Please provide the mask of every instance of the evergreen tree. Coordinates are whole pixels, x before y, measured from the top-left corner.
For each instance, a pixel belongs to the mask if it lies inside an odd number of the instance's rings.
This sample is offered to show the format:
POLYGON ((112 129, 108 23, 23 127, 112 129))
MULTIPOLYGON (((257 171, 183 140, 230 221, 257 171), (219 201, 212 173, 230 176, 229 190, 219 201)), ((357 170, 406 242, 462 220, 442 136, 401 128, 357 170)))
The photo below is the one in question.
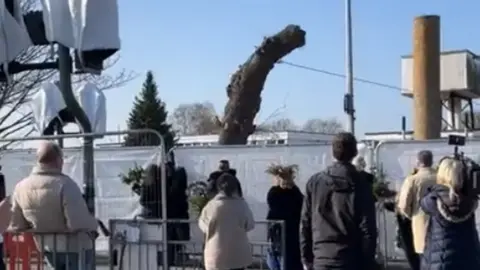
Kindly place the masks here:
MULTIPOLYGON (((127 125, 130 130, 143 129, 152 129, 158 131, 164 138, 167 151, 174 145, 174 141, 175 135, 172 129, 172 126, 166 122, 168 113, 165 107, 165 103, 158 97, 158 89, 153 75, 151 71, 149 71, 146 76, 141 92, 135 99, 132 110, 129 115, 127 125)), ((159 145, 160 143, 159 137, 152 133, 145 133, 133 134, 134 133, 126 135, 125 140, 125 146, 146 146, 159 145)))

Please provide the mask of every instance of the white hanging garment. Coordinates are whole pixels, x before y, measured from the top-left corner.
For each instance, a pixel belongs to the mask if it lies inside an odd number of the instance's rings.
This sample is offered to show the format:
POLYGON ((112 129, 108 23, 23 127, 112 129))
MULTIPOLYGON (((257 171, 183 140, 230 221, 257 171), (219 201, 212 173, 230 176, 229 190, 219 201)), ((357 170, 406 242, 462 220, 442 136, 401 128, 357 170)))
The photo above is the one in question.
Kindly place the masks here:
POLYGON ((42 0, 44 21, 46 30, 47 39, 52 42, 58 42, 65 46, 83 51, 102 49, 120 49, 119 24, 118 7, 117 0, 42 0))
POLYGON ((45 26, 46 37, 48 41, 53 42, 57 42, 67 47, 74 48, 77 43, 75 37, 73 29, 72 17, 70 11, 69 2, 65 0, 41 0, 42 5, 43 17, 44 22, 45 26))
POLYGON ((42 84, 39 90, 33 97, 29 104, 32 111, 33 116, 34 120, 34 126, 36 130, 40 133, 44 131, 53 119, 57 117, 59 112, 66 107, 66 106, 60 91, 56 84, 52 82, 48 82, 42 84))
POLYGON ((20 6, 20 0, 13 0, 13 16, 7 9, 4 1, 0 1, 0 64, 7 64, 15 59, 21 52, 33 44, 32 43, 24 23, 23 15, 20 6))
POLYGON ((82 85, 75 89, 75 95, 80 105, 84 110, 86 114, 89 119, 92 126, 92 131, 96 133, 101 133, 106 132, 106 100, 104 95, 94 84, 90 83, 86 83, 82 85))
POLYGON ((72 17, 73 29, 76 42, 75 48, 81 51, 86 51, 102 49, 120 49, 119 20, 118 5, 117 0, 69 0, 70 13, 72 17))

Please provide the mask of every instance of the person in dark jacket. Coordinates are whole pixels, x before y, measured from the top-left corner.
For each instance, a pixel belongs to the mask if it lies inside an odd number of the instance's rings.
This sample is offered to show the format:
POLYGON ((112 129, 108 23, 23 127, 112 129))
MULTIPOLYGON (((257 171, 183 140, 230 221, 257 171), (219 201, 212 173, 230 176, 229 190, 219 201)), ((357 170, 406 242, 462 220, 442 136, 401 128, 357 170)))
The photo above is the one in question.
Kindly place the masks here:
POLYGON ((161 196, 162 194, 160 179, 160 168, 155 164, 150 164, 145 171, 145 177, 143 181, 143 184, 140 190, 140 203, 143 207, 141 216, 145 218, 156 219, 162 218, 161 196))
MULTIPOLYGON (((228 160, 220 160, 219 165, 219 167, 217 171, 211 173, 207 181, 208 184, 207 189, 207 194, 208 192, 210 198, 212 198, 218 193, 217 186, 217 181, 220 176, 225 173, 227 173, 233 176, 236 176, 236 170, 230 168, 230 165, 228 160)), ((240 194, 241 197, 243 197, 243 193, 242 191, 240 182, 238 182, 238 187, 240 194)))
POLYGON ((371 188, 366 179, 362 177, 351 163, 352 159, 357 155, 357 142, 353 134, 343 132, 336 135, 332 142, 332 152, 336 161, 324 171, 313 175, 307 182, 300 226, 301 239, 301 253, 304 269, 324 270, 331 269, 353 270, 368 269, 374 269, 378 266, 375 261, 377 233, 374 197, 371 188))
MULTIPOLYGON (((303 200, 303 195, 300 190, 295 184, 294 180, 296 176, 298 166, 294 165, 288 166, 270 166, 266 173, 273 175, 275 183, 268 192, 267 197, 268 208, 267 220, 278 221, 283 221, 285 228, 285 255, 285 265, 282 269, 297 270, 301 270, 302 266, 300 253, 299 236, 299 231, 301 212, 303 200)), ((273 243, 269 256, 269 266, 271 270, 280 270, 282 261, 281 253, 282 241, 282 229, 280 224, 273 224, 269 229, 269 238, 273 243)))
POLYGON ((451 158, 447 158, 442 160, 438 168, 437 177, 437 184, 430 188, 430 192, 421 200, 421 208, 429 217, 424 251, 421 261, 421 270, 448 270, 471 269, 480 269, 480 244, 475 222, 475 211, 478 205, 477 197, 469 194, 464 194, 463 187, 465 183, 462 175, 463 165, 460 161, 451 158))
POLYGON ((352 163, 359 172, 364 176, 367 181, 373 185, 375 181, 375 176, 372 174, 366 171, 365 170, 365 169, 367 166, 366 162, 363 156, 359 155, 357 155, 352 161, 352 163))

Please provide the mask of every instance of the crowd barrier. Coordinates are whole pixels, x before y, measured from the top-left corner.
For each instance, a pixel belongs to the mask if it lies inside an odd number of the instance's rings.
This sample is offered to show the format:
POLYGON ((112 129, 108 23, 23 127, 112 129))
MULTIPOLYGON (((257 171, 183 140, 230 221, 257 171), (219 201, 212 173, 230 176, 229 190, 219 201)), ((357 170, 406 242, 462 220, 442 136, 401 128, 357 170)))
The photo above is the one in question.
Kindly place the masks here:
MULTIPOLYGON (((168 269, 168 267, 176 269, 203 269, 203 253, 204 243, 203 239, 194 234, 200 230, 197 226, 197 221, 185 220, 170 220, 166 222, 159 220, 110 220, 110 270, 147 270, 168 269), (167 240, 167 252, 163 253, 165 245, 162 235, 162 227, 167 223, 167 229, 184 224, 191 226, 194 235, 191 235, 192 240, 167 240)), ((267 238, 267 230, 270 225, 278 224, 282 228, 281 255, 285 254, 285 235, 283 222, 263 221, 255 221, 256 227, 265 227, 265 239, 251 239, 252 251, 255 259, 249 269, 266 269, 266 258, 272 244, 267 238)))
MULTIPOLYGON (((391 140, 379 142, 372 153, 375 161, 374 167, 384 175, 384 180, 389 182, 392 189, 399 190, 405 178, 411 173, 417 162, 417 153, 421 150, 430 150, 433 154, 435 164, 443 157, 453 155, 453 146, 448 145, 448 139, 440 139, 436 140, 391 140)), ((382 215, 385 221, 380 224, 379 228, 382 233, 379 234, 379 242, 384 256, 389 260, 403 260, 405 257, 403 251, 396 246, 396 233, 397 227, 395 217, 393 213, 382 210, 382 215)), ((460 147, 459 151, 463 152, 467 156, 476 162, 480 162, 480 139, 468 138, 465 146, 460 147)), ((477 210, 476 217, 477 231, 480 231, 480 210, 477 210)))
POLYGON ((95 233, 86 232, 70 233, 58 233, 20 232, 6 232, 3 236, 3 260, 7 270, 37 270, 50 269, 73 270, 91 270, 96 269, 95 262, 94 242, 97 236, 95 233))
MULTIPOLYGON (((279 146, 267 148, 246 147, 242 150, 234 151, 230 148, 203 148, 195 151, 204 151, 195 156, 186 148, 179 149, 177 154, 178 165, 186 168, 190 182, 198 178, 202 180, 215 166, 219 159, 229 159, 244 183, 244 191, 252 202, 256 220, 265 216, 265 195, 271 185, 269 181, 256 181, 261 177, 265 177, 264 171, 266 166, 279 160, 283 163, 296 164, 300 165, 300 174, 298 178, 299 187, 303 188, 308 175, 322 169, 331 162, 330 146, 326 144, 313 147, 297 146, 279 146)), ((173 240, 163 241, 161 236, 166 234, 162 221, 124 220, 111 220, 110 227, 114 234, 105 242, 108 247, 111 269, 156 269, 171 262, 185 268, 201 268, 203 241, 194 222, 189 221, 191 228, 191 240, 173 240), (168 257, 162 250, 172 251, 168 257), (122 233, 126 233, 127 240, 121 237, 122 233)), ((428 141, 400 141, 370 142, 361 153, 369 164, 369 169, 381 171, 393 189, 399 189, 403 181, 415 165, 417 152, 421 150, 431 150, 436 160, 453 153, 453 148, 447 144, 447 140, 430 140, 428 141)), ((48 262, 44 247, 35 242, 32 233, 15 234, 7 233, 4 240, 6 262, 10 269, 43 269, 48 262)), ((377 212, 377 218, 379 233, 379 256, 384 257, 385 261, 403 259, 403 252, 396 247, 396 222, 393 214, 386 211, 379 205, 377 212)), ((20 174, 30 171, 24 167, 32 165, 31 153, 9 152, 2 159, 5 176, 9 179, 21 179, 20 174)), ((117 216, 126 216, 125 212, 110 211, 119 201, 112 202, 106 207, 104 198, 118 199, 109 191, 117 193, 120 188, 127 194, 132 195, 129 187, 117 182, 119 189, 106 188, 106 181, 96 181, 98 194, 106 193, 97 202, 97 207, 100 217, 105 216, 104 223, 110 218, 106 215, 111 213, 117 216)), ((103 153, 105 153, 105 162, 110 162, 106 167, 111 168, 111 155, 118 155, 118 150, 96 149, 96 174, 99 179, 114 179, 118 181, 118 171, 124 172, 135 165, 134 160, 118 160, 115 172, 103 175, 99 169, 103 153)), ((256 236, 251 239, 257 264, 262 266, 270 244, 267 239, 258 238, 263 235, 257 227, 254 234, 256 236)), ((162 160, 166 157, 161 148, 150 151, 122 148, 126 156, 143 159, 141 163, 147 163, 151 160, 162 160)), ((467 141, 467 145, 460 149, 468 156, 479 162, 480 140, 472 139, 467 141)), ((77 181, 83 178, 83 172, 76 170, 71 173, 77 181)), ((168 223, 184 223, 188 221, 168 221, 168 223)), ((258 226, 267 226, 267 222, 259 222, 258 226)), ((97 251, 101 245, 97 240, 97 251)), ((70 166, 75 169, 82 166, 70 166)), ((80 260, 74 265, 79 266, 80 260)), ((78 161, 84 161, 81 156, 78 161)), ((122 196, 122 203, 126 201, 122 196)))

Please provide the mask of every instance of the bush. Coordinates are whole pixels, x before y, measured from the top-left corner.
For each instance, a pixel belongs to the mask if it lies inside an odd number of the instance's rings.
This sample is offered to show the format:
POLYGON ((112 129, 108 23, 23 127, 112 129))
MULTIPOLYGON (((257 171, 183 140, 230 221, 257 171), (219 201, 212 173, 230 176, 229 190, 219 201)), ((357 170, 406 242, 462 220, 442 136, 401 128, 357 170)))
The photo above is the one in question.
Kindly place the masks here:
POLYGON ((191 211, 198 216, 199 216, 201 212, 210 199, 208 196, 207 191, 207 183, 202 181, 198 181, 191 184, 187 187, 187 191, 189 204, 191 211))

